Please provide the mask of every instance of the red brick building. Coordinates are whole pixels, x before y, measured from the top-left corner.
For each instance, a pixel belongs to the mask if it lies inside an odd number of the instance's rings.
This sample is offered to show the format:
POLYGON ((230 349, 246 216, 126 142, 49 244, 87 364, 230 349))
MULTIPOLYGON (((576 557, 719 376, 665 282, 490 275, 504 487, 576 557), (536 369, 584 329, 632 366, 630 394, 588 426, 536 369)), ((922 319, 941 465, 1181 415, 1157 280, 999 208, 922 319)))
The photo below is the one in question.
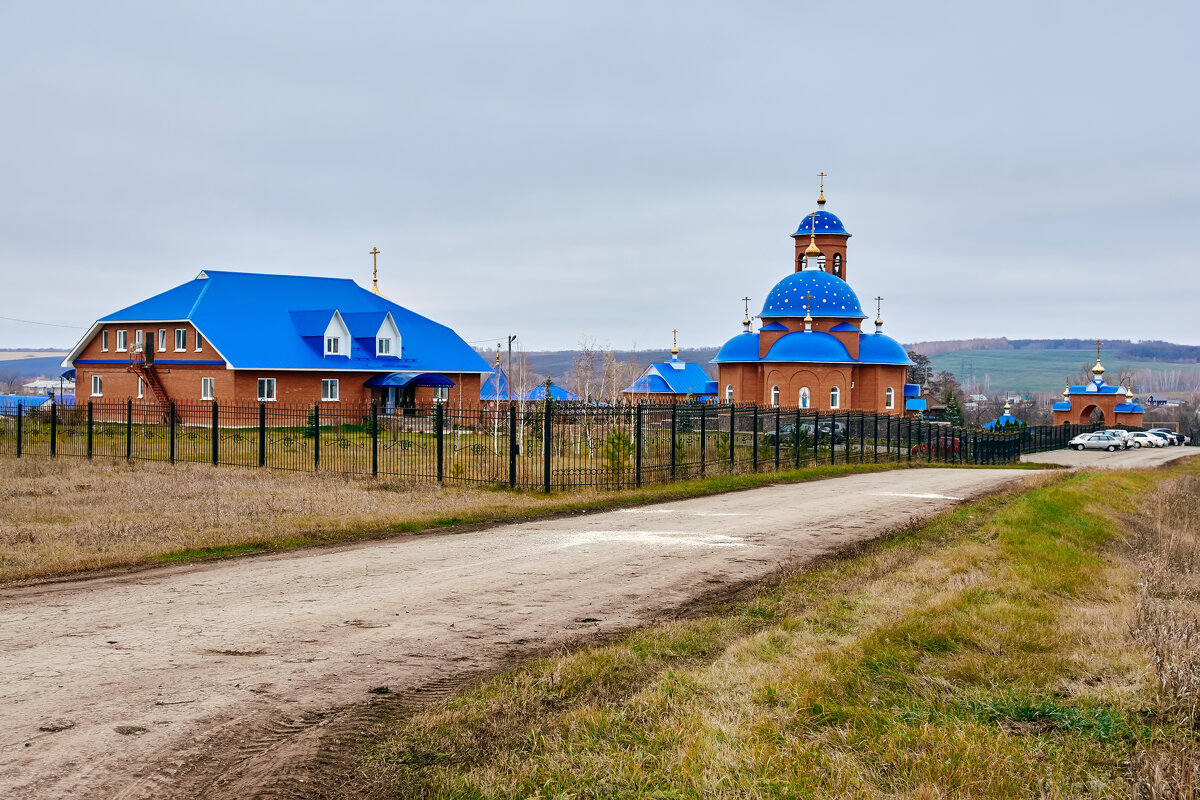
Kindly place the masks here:
POLYGON ((78 401, 135 399, 150 403, 196 402, 366 405, 376 401, 386 411, 441 401, 456 407, 477 408, 481 379, 489 368, 484 360, 450 328, 440 325, 346 279, 227 272, 206 270, 192 281, 108 315, 94 323, 62 364, 75 370, 78 401))

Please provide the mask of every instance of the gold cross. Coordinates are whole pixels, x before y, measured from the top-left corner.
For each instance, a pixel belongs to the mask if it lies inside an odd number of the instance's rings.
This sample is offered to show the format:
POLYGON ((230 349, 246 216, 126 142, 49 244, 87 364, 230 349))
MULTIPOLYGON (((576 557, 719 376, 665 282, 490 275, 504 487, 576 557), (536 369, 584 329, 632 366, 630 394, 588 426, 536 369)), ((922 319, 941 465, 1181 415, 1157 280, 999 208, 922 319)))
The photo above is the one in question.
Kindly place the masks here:
POLYGON ((1098 340, 1097 339, 1095 343, 1097 348, 1097 362, 1101 361, 1100 360, 1101 348, 1102 341, 1098 340))
POLYGON ((673 329, 673 348, 677 348, 677 329, 673 329))
POLYGON ((373 289, 376 294, 378 294, 377 266, 377 257, 380 252, 377 247, 373 247, 369 254, 373 255, 373 289))
POLYGON ((881 302, 884 298, 878 296, 874 298, 877 302, 877 316, 880 316, 881 302))
POLYGON ((750 299, 748 296, 741 299, 744 301, 745 315, 748 319, 748 304, 751 298, 750 299))
POLYGON ((810 316, 810 305, 809 301, 814 297, 809 290, 804 296, 806 300, 804 307, 806 311, 806 316, 810 316))
POLYGON ((820 185, 820 190, 823 195, 823 178, 828 176, 825 172, 820 172, 818 176, 821 182, 820 185))

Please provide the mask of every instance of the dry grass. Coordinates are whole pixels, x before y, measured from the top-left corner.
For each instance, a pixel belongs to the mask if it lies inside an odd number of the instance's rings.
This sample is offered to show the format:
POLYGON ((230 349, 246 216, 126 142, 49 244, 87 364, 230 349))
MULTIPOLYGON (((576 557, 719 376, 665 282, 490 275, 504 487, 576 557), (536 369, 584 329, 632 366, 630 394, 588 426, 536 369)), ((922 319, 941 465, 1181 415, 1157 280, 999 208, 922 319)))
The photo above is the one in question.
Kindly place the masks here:
MULTIPOLYGON (((1186 464, 1170 471, 1070 476, 1023 495, 994 498, 956 510, 934 523, 788 581, 724 614, 633 633, 621 641, 538 661, 438 707, 400 715, 367 742, 356 776, 328 796, 410 797, 937 798, 1192 797, 1197 781, 1190 712, 1173 689, 1157 702, 1150 656, 1130 635, 1139 616, 1138 555, 1127 548, 1121 525, 1171 474, 1192 481, 1177 492, 1187 499, 1198 469, 1186 464)), ((1175 578, 1168 593, 1174 604, 1186 584, 1175 578)))
POLYGON ((1131 627, 1132 636, 1149 650, 1153 667, 1155 709, 1160 720, 1190 734, 1173 738, 1153 736, 1139 749, 1133 762, 1135 798, 1143 799, 1200 797, 1200 745, 1195 738, 1200 722, 1200 580, 1200 475, 1182 475, 1164 485, 1135 521, 1137 535, 1133 540, 1134 555, 1142 569, 1137 608, 1131 627))
POLYGON ((162 561, 176 561, 285 548, 458 524, 519 519, 541 515, 681 498, 761 485, 905 467, 901 465, 826 466, 785 473, 729 476, 622 491, 579 490, 547 494, 409 482, 324 472, 286 472, 182 463, 171 465, 154 462, 0 457, 0 582, 162 561))

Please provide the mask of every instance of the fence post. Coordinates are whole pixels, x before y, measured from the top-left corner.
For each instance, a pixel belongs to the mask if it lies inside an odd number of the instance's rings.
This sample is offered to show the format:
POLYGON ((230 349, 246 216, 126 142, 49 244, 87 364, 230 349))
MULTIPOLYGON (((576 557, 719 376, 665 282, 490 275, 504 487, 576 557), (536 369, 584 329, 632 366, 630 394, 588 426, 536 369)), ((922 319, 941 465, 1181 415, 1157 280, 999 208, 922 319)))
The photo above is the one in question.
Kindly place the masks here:
POLYGON ((775 427, 774 458, 774 468, 777 473, 780 469, 781 410, 781 407, 776 404, 775 427))
POLYGON ((373 477, 378 476, 378 429, 379 425, 378 418, 378 402, 372 402, 371 409, 371 429, 372 441, 371 464, 371 473, 373 477))
POLYGON ((89 400, 87 404, 86 429, 86 453, 88 460, 93 457, 93 401, 89 400))
POLYGON ((213 466, 219 465, 219 423, 218 419, 219 411, 217 401, 213 400, 211 408, 211 459, 213 466))
POLYGON ((703 477, 706 467, 706 431, 707 405, 700 405, 701 414, 700 419, 700 442, 699 447, 700 473, 703 477))
POLYGON ((56 441, 57 431, 57 403, 52 399, 50 413, 51 422, 50 437, 50 455, 53 457, 57 455, 57 445, 56 441))
POLYGON ((126 459, 130 461, 132 453, 132 399, 127 399, 126 431, 126 459))
POLYGON ((169 442, 169 463, 174 465, 176 454, 176 424, 175 403, 173 400, 168 403, 169 442))
POLYGON ((800 451, 801 415, 801 410, 799 405, 796 410, 796 416, 793 434, 794 464, 796 470, 800 469, 800 451))
POLYGON ((759 408, 755 402, 752 409, 752 463, 754 472, 758 472, 758 447, 759 415, 759 408))
POLYGON ((444 410, 442 403, 439 402, 435 404, 435 427, 436 461, 436 479, 440 484, 443 480, 444 471, 444 456, 443 452, 444 440, 443 430, 444 410))
POLYGON ((671 408, 671 431, 670 454, 671 463, 670 466, 670 477, 673 482, 676 478, 677 436, 677 402, 673 400, 671 408))
POLYGON ((873 412, 873 463, 878 463, 879 459, 878 448, 878 427, 879 417, 878 412, 873 412))
POLYGON ((510 488, 515 488, 516 482, 517 431, 516 407, 510 400, 509 407, 509 484, 510 488))
MULTIPOLYGON (((315 402, 312 410, 313 420, 313 436, 314 454, 313 456, 314 470, 319 469, 320 445, 320 420, 319 403, 315 402)), ((440 428, 439 431, 439 480, 441 479, 440 470, 440 428)))
POLYGON ((551 446, 553 405, 548 388, 544 405, 543 424, 543 491, 548 494, 551 490, 551 446))
POLYGON ((735 406, 731 403, 729 409, 729 453, 730 473, 734 472, 736 468, 735 433, 735 406))
POLYGON ((642 482, 642 450, 643 416, 643 406, 640 400, 635 408, 635 486, 640 487, 642 482))
POLYGON ((265 402, 259 402, 258 429, 258 467, 264 467, 266 458, 266 407, 265 402))
POLYGON ((22 457, 23 451, 23 407, 19 402, 16 411, 16 458, 22 457))

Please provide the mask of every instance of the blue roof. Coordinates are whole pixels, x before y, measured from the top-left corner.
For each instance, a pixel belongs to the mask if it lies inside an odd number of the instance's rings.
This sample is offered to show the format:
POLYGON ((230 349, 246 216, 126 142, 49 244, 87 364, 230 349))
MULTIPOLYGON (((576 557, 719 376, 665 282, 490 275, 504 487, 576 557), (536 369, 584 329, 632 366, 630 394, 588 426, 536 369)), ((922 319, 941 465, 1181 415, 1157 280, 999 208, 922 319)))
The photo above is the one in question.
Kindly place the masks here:
POLYGON ((4 413, 11 413, 15 414, 16 407, 20 406, 24 408, 35 408, 47 403, 52 399, 47 395, 17 395, 9 394, 7 395, 0 395, 0 409, 3 409, 4 413))
POLYGON ((1020 427, 1025 425, 1024 422, 1012 416, 1010 412, 1006 411, 1000 417, 985 424, 982 427, 987 430, 994 430, 998 428, 1013 427, 1020 427))
MULTIPOLYGON (((556 401, 576 401, 580 400, 579 396, 556 385, 552 384, 550 387, 550 398, 556 401)), ((546 388, 545 384, 542 384, 529 390, 521 398, 527 401, 538 401, 546 399, 546 388)))
MULTIPOLYGON (((834 234, 850 235, 846 230, 843 223, 836 215, 824 210, 817 210, 816 215, 816 231, 817 235, 829 233, 834 234)), ((804 217, 793 236, 807 236, 812 233, 813 223, 813 217, 811 213, 804 217)))
POLYGON ((720 349, 711 363, 759 361, 759 334, 743 332, 729 339, 720 349))
POLYGON ((837 338, 828 333, 811 331, 797 331, 781 337, 770 349, 762 360, 767 361, 834 363, 850 363, 854 361, 845 347, 837 338))
POLYGON ((509 380, 503 368, 497 365, 482 384, 480 392, 480 399, 492 401, 513 399, 510 390, 509 380))
POLYGON ((837 317, 857 319, 865 318, 856 294, 844 280, 819 269, 810 269, 790 274, 776 284, 770 292, 759 316, 765 319, 776 317, 801 317, 805 315, 804 303, 810 303, 809 313, 814 317, 837 317))
POLYGON ((377 375, 364 382, 364 386, 373 387, 403 387, 411 384, 415 386, 449 387, 455 385, 454 381, 441 375, 433 373, 414 371, 403 371, 386 374, 377 375))
POLYGON ((922 411, 926 410, 926 399, 905 399, 905 409, 912 411, 922 411))
POLYGON ((1121 413, 1144 413, 1144 409, 1140 404, 1134 403, 1119 403, 1114 408, 1114 412, 1121 413))
POLYGON ((214 349, 235 369, 299 369, 328 371, 489 372, 488 364, 452 330, 361 287, 350 279, 205 270, 194 280, 104 317, 98 322, 139 322, 190 321, 214 349), (339 312, 351 336, 349 356, 324 356, 322 336, 335 311, 339 312), (375 356, 375 336, 389 312, 401 335, 399 351, 395 356, 375 356))
POLYGON ((843 322, 832 326, 830 329, 831 332, 861 332, 860 326, 847 322, 843 322))
POLYGON ((917 384, 912 384, 906 383, 904 386, 904 396, 907 398, 919 397, 920 393, 920 386, 917 384))
POLYGON ((892 338, 877 332, 878 333, 860 335, 858 361, 862 363, 909 365, 913 363, 902 346, 892 338))
POLYGON ((773 321, 760 326, 760 332, 765 331, 788 331, 787 327, 781 323, 773 321))
POLYGON ((624 393, 664 393, 682 395, 691 394, 695 395, 716 394, 717 384, 700 365, 673 358, 665 362, 656 362, 649 365, 643 374, 628 387, 623 390, 624 393))
POLYGON ((1069 411, 1071 407, 1069 402, 1065 401, 1058 401, 1053 404, 1052 409, 1054 411, 1069 411))

